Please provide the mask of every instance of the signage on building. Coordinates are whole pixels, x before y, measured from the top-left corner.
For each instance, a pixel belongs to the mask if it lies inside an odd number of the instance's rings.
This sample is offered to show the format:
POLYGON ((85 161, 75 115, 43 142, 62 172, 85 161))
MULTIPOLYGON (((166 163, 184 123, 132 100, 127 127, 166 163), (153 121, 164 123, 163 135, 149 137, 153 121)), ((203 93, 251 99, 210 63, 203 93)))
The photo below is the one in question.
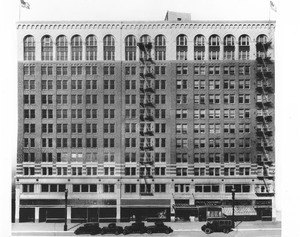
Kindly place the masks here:
MULTIPOLYGON (((235 200, 235 205, 243 205, 245 206, 252 205, 252 200, 235 200)), ((232 200, 223 200, 222 203, 223 206, 227 206, 230 205, 231 207, 232 203, 232 200)))
POLYGON ((272 205, 272 200, 255 200, 255 205, 259 206, 272 205))
MULTIPOLYGON (((53 199, 45 199, 47 200, 39 199, 22 199, 24 200, 20 200, 20 205, 38 206, 49 205, 57 206, 61 205, 65 205, 65 200, 53 199)), ((111 199, 89 200, 69 199, 67 203, 67 205, 71 205, 69 206, 76 205, 106 205, 116 205, 116 201, 115 199, 111 199)))
POLYGON ((272 200, 268 199, 269 200, 255 200, 255 208, 272 208, 272 200))
POLYGON ((220 206, 222 204, 221 200, 195 200, 195 205, 198 206, 220 206))

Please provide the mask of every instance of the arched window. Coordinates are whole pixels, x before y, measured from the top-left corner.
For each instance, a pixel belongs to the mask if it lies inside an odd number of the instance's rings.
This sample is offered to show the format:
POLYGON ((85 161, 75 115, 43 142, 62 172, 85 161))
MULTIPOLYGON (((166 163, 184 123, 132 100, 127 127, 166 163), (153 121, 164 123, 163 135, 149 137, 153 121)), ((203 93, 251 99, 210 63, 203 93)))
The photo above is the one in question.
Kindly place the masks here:
POLYGON ((104 50, 104 60, 110 60, 114 61, 115 59, 115 40, 113 36, 112 35, 108 35, 104 37, 103 42, 104 40, 104 44, 103 48, 104 46, 103 52, 104 50))
POLYGON ((178 36, 177 35, 176 44, 176 59, 179 60, 187 60, 187 53, 188 49, 187 44, 187 36, 182 34, 178 36))
POLYGON ((268 41, 268 37, 266 35, 262 34, 263 35, 259 35, 257 38, 256 42, 259 43, 266 44, 268 41))
POLYGON ((239 37, 239 60, 249 60, 250 50, 250 37, 247 35, 243 35, 239 37))
POLYGON ((151 41, 151 37, 148 35, 142 35, 140 38, 140 43, 142 44, 138 44, 140 51, 139 49, 140 54, 140 58, 144 59, 148 59, 151 58, 151 53, 148 53, 151 51, 149 51, 152 47, 151 41), (148 46, 150 45, 151 45, 149 49, 148 46), (142 45, 144 46, 141 46, 142 45))
POLYGON ((34 37, 30 35, 25 37, 23 42, 24 44, 24 60, 27 61, 31 61, 35 60, 35 44, 34 37))
POLYGON ((268 42, 268 37, 266 35, 262 34, 258 36, 256 40, 256 45, 257 57, 259 57, 263 58, 267 57, 267 51, 269 48, 271 44, 271 42, 268 42))
POLYGON ((210 35, 209 42, 209 59, 212 60, 219 60, 220 54, 220 37, 217 35, 212 35, 211 37, 210 35))
POLYGON ((82 45, 82 40, 80 36, 78 35, 76 35, 72 37, 71 42, 71 60, 78 61, 78 60, 82 60, 82 50, 83 52, 82 45))
POLYGON ((60 36, 58 36, 56 40, 56 60, 59 61, 64 61, 68 60, 68 44, 66 36, 62 35, 60 36))
POLYGON ((151 37, 148 35, 142 35, 140 38, 140 42, 145 43, 146 44, 151 42, 151 37))
POLYGON ((155 37, 155 60, 166 60, 166 40, 164 35, 159 35, 155 37))
POLYGON ((128 61, 135 61, 136 59, 136 38, 132 35, 130 35, 125 38, 125 60, 128 61))
POLYGON ((52 38, 48 35, 47 35, 42 38, 41 47, 41 60, 44 61, 52 61, 53 59, 53 43, 52 38))
POLYGON ((90 36, 87 36, 86 41, 86 60, 97 60, 97 40, 96 36, 92 35, 88 35, 90 36))
POLYGON ((235 48, 235 37, 232 35, 226 35, 224 38, 224 60, 234 60, 235 48))
POLYGON ((204 60, 205 50, 205 37, 202 35, 197 35, 196 37, 195 35, 194 42, 194 60, 204 60))

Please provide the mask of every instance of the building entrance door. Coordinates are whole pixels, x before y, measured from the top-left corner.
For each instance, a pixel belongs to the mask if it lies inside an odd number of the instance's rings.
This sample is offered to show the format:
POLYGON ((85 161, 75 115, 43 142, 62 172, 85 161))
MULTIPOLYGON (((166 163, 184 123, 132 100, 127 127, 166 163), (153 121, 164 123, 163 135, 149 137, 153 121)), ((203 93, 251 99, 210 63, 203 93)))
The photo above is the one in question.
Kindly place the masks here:
POLYGON ((90 222, 98 222, 99 210, 99 208, 88 208, 87 211, 87 221, 90 222))

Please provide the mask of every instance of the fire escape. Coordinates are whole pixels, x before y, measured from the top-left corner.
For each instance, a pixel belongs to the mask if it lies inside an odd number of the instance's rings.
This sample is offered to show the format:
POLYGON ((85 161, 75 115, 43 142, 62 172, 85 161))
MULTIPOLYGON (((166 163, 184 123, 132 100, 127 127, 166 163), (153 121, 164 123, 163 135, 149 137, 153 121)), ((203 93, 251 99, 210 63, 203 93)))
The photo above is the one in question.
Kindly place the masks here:
POLYGON ((149 37, 143 36, 138 44, 140 52, 140 165, 140 195, 145 196, 149 196, 153 195, 153 187, 149 181, 153 180, 154 164, 154 120, 155 98, 155 93, 154 78, 155 80, 154 67, 155 63, 151 56, 152 44, 149 37))
POLYGON ((257 109, 257 153, 259 154, 257 162, 258 168, 257 175, 258 179, 262 180, 265 186, 259 186, 256 191, 256 195, 261 196, 274 196, 274 191, 270 189, 270 180, 274 180, 274 174, 270 173, 270 168, 273 163, 272 155, 273 157, 273 135, 272 126, 273 118, 272 113, 274 104, 272 100, 272 96, 274 92, 273 86, 274 84, 274 77, 272 72, 271 67, 273 63, 268 55, 268 51, 271 46, 271 42, 267 42, 266 36, 260 36, 256 44, 257 58, 256 57, 257 65, 257 70, 256 79, 257 77, 256 90, 257 94, 256 95, 257 99, 256 103, 257 109))

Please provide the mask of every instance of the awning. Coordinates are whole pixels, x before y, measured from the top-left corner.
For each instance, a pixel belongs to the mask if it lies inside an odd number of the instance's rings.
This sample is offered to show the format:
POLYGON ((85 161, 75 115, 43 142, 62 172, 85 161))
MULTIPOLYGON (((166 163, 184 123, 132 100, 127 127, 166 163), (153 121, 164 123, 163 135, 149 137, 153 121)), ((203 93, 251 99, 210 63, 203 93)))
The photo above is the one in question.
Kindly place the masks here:
POLYGON ((121 199, 121 207, 129 207, 133 208, 137 207, 148 208, 150 207, 155 208, 166 207, 170 208, 170 200, 168 199, 121 199))
MULTIPOLYGON (((253 206, 235 206, 234 211, 235 209, 234 214, 238 216, 253 216, 257 215, 257 214, 253 206)), ((232 207, 222 207, 222 213, 227 216, 232 216, 232 207)))
POLYGON ((196 205, 182 204, 174 204, 173 207, 174 209, 181 210, 197 210, 197 209, 196 205))

